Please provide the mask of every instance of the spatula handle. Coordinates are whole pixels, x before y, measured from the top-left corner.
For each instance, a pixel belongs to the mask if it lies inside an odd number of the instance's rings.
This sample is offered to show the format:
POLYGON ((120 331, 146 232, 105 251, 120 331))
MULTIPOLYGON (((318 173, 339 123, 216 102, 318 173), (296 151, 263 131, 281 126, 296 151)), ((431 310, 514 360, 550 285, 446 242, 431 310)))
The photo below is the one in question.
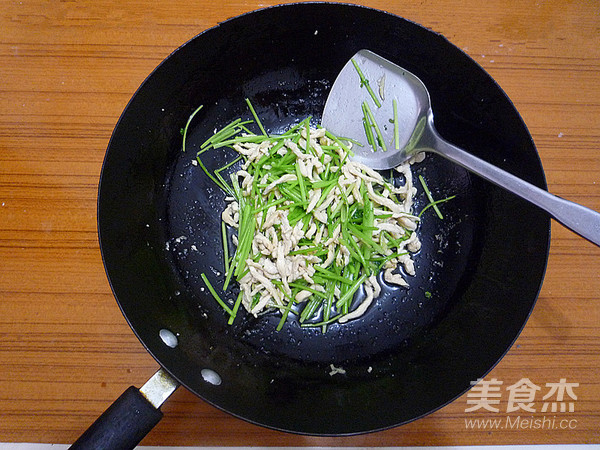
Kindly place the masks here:
POLYGON ((578 204, 564 199, 554 195, 470 154, 444 140, 433 130, 435 152, 460 165, 470 171, 528 201, 549 213, 555 220, 596 245, 600 246, 600 213, 578 204))

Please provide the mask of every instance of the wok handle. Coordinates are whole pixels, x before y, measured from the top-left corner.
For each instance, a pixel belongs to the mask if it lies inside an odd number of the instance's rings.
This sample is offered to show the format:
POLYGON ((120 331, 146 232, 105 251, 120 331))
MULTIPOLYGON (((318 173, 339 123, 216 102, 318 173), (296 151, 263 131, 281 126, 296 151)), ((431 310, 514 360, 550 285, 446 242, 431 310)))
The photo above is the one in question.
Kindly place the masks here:
POLYGON ((161 419, 163 415, 161 411, 153 406, 140 392, 137 388, 131 385, 69 448, 75 450, 108 449, 133 449, 150 431, 161 419))
POLYGON ((578 204, 556 196, 509 173, 466 152, 441 138, 433 128, 432 122, 430 122, 430 131, 433 135, 434 141, 432 148, 435 152, 460 165, 468 170, 532 203, 547 212, 557 221, 577 234, 600 247, 600 213, 578 204))
POLYGON ((127 450, 134 449, 137 445, 153 428, 161 419, 163 415, 159 408, 163 403, 179 385, 177 381, 170 377, 167 373, 160 369, 141 389, 131 386, 71 445, 70 450, 94 450, 98 449, 115 450, 127 450))

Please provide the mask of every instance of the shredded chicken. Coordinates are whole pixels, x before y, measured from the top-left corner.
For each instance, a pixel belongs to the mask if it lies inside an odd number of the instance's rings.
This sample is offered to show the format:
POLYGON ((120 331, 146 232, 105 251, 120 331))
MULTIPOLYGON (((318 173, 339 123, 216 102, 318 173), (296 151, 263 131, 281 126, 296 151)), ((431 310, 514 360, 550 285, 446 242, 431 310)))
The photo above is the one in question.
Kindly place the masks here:
POLYGON ((329 375, 332 376, 339 374, 342 375, 346 374, 346 370, 345 369, 341 367, 337 367, 332 364, 330 364, 330 369, 329 375))
MULTIPOLYGON (((344 236, 340 222, 333 229, 329 229, 329 215, 338 210, 342 203, 364 205, 366 195, 373 206, 373 230, 369 237, 379 248, 384 282, 406 287, 408 284, 398 269, 402 267, 404 274, 415 275, 415 269, 410 254, 419 251, 421 245, 416 231, 419 219, 412 214, 413 197, 416 191, 412 180, 411 161, 394 169, 403 175, 404 185, 396 186, 385 180, 381 174, 360 163, 348 161, 345 150, 327 137, 324 129, 311 129, 309 136, 304 130, 299 141, 286 140, 276 153, 282 157, 290 152, 294 154, 298 173, 310 183, 319 183, 324 172, 340 174, 334 187, 318 187, 306 191, 305 213, 311 214, 307 222, 297 221, 292 225, 289 218, 293 203, 284 199, 281 191, 287 184, 300 182, 296 175, 288 173, 275 180, 264 175, 260 181, 260 195, 282 201, 257 213, 255 231, 245 274, 239 281, 242 292, 242 306, 255 316, 271 308, 285 308, 292 299, 296 303, 304 303, 316 294, 325 292, 324 287, 313 280, 319 268, 327 269, 333 266, 344 267, 348 265, 354 250, 347 247, 349 239, 353 241, 351 248, 360 238, 344 236), (345 164, 340 166, 332 165, 332 156, 323 150, 323 146, 333 147, 345 164), (310 245, 300 243, 310 239, 313 246, 321 246, 323 250, 319 256, 312 254, 310 245), (290 284, 300 280, 306 282, 306 288, 292 292, 290 284), (393 249, 387 246, 390 239, 394 241, 393 249), (308 144, 312 152, 304 151, 308 144)), ((233 148, 246 158, 243 166, 236 174, 242 194, 249 198, 255 181, 249 167, 269 153, 275 142, 267 140, 260 143, 237 143, 233 148)), ((341 324, 363 315, 382 290, 376 274, 370 274, 363 282, 364 300, 338 319, 341 324)), ((239 229, 241 206, 234 197, 229 196, 221 218, 228 227, 239 229)), ((336 302, 342 297, 341 287, 336 286, 332 291, 336 302)), ((233 243, 238 246, 238 236, 234 235, 233 243)), ((422 154, 414 157, 422 161, 422 154)))

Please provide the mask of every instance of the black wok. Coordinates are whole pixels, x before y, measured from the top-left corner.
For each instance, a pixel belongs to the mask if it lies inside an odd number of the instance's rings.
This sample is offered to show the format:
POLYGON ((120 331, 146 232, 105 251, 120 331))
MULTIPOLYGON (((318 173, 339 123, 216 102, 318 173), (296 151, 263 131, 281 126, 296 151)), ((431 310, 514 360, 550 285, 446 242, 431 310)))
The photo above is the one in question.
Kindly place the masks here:
MULTIPOLYGON (((451 142, 545 189, 544 174, 534 144, 519 114, 499 86, 474 61, 440 35, 391 14, 359 6, 325 3, 302 3, 269 8, 231 19, 195 37, 168 57, 144 82, 121 115, 108 147, 99 189, 98 216, 100 243, 106 271, 118 303, 136 335, 163 368, 188 389, 215 406, 247 421, 279 430, 318 435, 343 435, 380 430, 409 422, 442 407, 469 389, 472 381, 485 376, 511 346, 531 313, 542 282, 548 254, 550 222, 546 213, 432 154, 414 170, 424 175, 435 198, 457 195, 443 206, 444 221, 428 210, 419 229, 424 248, 415 256, 417 275, 409 279, 409 289, 391 288, 360 318, 344 325, 332 325, 324 335, 320 329, 302 328, 292 317, 279 333, 275 314, 256 318, 243 313, 228 327, 226 315, 206 290, 199 274, 206 273, 213 284, 222 285, 223 264, 219 222, 225 196, 191 162, 201 142, 217 128, 238 117, 250 117, 244 98, 249 97, 268 130, 279 131, 311 114, 317 124, 329 89, 339 70, 354 52, 365 47, 415 73, 430 90, 438 131, 451 142), (201 104, 205 105, 188 131, 187 152, 181 152, 181 130, 189 115, 201 104), (172 348, 159 337, 162 329, 176 334, 178 344, 172 348), (221 384, 207 383, 203 368, 218 373, 221 384), (330 376, 330 364, 347 372, 330 376)), ((217 168, 232 157, 225 151, 207 158, 208 167, 217 168)), ((421 192, 417 199, 417 212, 428 202, 421 192)))

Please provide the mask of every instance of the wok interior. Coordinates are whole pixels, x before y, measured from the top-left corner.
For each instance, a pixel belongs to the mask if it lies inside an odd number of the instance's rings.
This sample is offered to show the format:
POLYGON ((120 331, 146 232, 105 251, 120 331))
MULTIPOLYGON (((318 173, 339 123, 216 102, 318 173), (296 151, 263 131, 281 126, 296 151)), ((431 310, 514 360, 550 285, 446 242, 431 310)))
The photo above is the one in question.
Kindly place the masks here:
MULTIPOLYGON (((531 139, 515 108, 489 76, 470 59, 442 37, 398 17, 362 7, 337 4, 315 3, 274 7, 233 19, 196 37, 165 60, 138 90, 119 121, 108 149, 101 180, 99 202, 99 233, 105 267, 120 306, 138 337, 158 361, 188 388, 214 405, 251 422, 288 431, 315 434, 346 434, 377 430, 407 422, 443 406, 469 388, 471 381, 484 376, 511 346, 531 311, 543 278, 549 241, 549 219, 535 208, 432 154, 413 171, 423 174, 436 199, 456 194, 457 198, 443 205, 444 221, 425 213, 419 232, 424 248, 415 256, 417 276, 408 278, 411 288, 388 288, 363 317, 344 325, 332 325, 324 335, 320 329, 302 327, 291 319, 280 332, 274 331, 279 319, 275 314, 256 318, 241 311, 233 326, 200 281, 204 272, 217 287, 223 284, 223 261, 219 217, 224 205, 224 194, 191 163, 200 144, 215 130, 237 117, 250 117, 244 98, 249 97, 266 127, 275 133, 310 115, 317 124, 330 87, 342 65, 358 50, 365 47, 419 75, 430 91, 438 130, 446 139, 542 187, 544 174, 531 139), (186 153, 181 152, 181 130, 191 112, 202 103, 204 107, 190 128, 186 153), (172 349, 159 338, 161 328, 177 334, 179 344, 172 349), (201 369, 215 370, 223 381, 218 387, 204 380, 201 369), (330 364, 345 369, 345 374, 330 375, 330 364)), ((209 168, 219 168, 234 155, 226 151, 207 154, 204 160, 209 168)), ((419 193, 417 211, 428 201, 419 193)))

